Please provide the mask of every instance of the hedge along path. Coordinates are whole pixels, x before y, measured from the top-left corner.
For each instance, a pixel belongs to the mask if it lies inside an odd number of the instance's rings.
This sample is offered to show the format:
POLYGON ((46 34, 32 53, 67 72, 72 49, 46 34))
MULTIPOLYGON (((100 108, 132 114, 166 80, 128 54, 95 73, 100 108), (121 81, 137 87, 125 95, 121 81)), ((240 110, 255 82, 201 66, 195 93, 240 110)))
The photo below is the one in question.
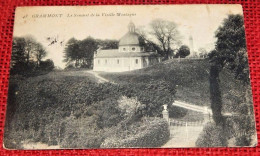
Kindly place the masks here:
POLYGON ((91 74, 97 78, 95 79, 99 80, 96 82, 101 83, 102 83, 109 82, 107 83, 117 84, 113 82, 108 80, 109 79, 106 79, 100 76, 97 72, 92 71, 88 70, 90 71, 85 71, 90 74, 91 74))

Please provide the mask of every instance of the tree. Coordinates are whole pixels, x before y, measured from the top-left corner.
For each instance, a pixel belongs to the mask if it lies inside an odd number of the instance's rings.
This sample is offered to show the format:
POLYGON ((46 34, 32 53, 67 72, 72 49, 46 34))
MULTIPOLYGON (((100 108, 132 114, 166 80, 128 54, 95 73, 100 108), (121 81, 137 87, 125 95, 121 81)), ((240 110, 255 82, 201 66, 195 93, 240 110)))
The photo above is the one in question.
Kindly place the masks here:
POLYGON ((119 41, 117 40, 107 40, 109 39, 103 40, 98 39, 96 40, 98 44, 101 48, 102 49, 118 49, 118 47, 119 41))
POLYGON ((36 57, 37 63, 37 67, 39 67, 41 62, 44 57, 46 57, 47 53, 46 51, 40 43, 36 43, 35 45, 36 47, 36 51, 35 49, 34 56, 36 57))
POLYGON ((26 36, 25 39, 26 43, 25 48, 26 61, 27 65, 29 65, 31 60, 33 59, 33 54, 37 49, 36 50, 37 46, 37 43, 35 39, 31 36, 26 36))
POLYGON ((140 46, 143 46, 146 51, 151 52, 156 52, 161 55, 163 56, 164 52, 163 51, 159 45, 152 41, 152 39, 149 39, 147 31, 145 31, 144 27, 140 27, 136 29, 136 31, 139 35, 144 41, 143 45, 140 46))
MULTIPOLYGON (((243 63, 247 63, 246 50, 242 50, 246 48, 245 33, 243 19, 242 15, 229 15, 228 18, 224 19, 223 25, 220 26, 216 32, 215 36, 217 39, 215 49, 209 55, 211 63, 211 71, 210 78, 216 82, 211 83, 211 105, 213 112, 213 118, 218 125, 222 122, 223 117, 220 111, 222 107, 222 101, 214 100, 216 98, 221 99, 221 92, 216 93, 214 90, 219 86, 219 79, 218 75, 225 66, 237 75, 244 75, 248 74, 248 66, 243 63)), ((240 76, 242 81, 245 83, 249 83, 249 79, 244 76, 240 76)))
POLYGON ((160 19, 155 19, 157 20, 153 20, 150 25, 151 25, 152 30, 151 34, 155 37, 159 45, 163 52, 163 56, 167 59, 169 58, 169 56, 173 49, 173 47, 177 45, 179 41, 179 33, 177 29, 177 25, 173 22, 168 21, 160 19))
POLYGON ((222 99, 220 87, 220 82, 219 75, 221 68, 217 65, 212 64, 210 68, 210 80, 209 78, 210 84, 210 91, 211 107, 213 114, 213 118, 217 125, 222 124, 223 126, 224 118, 222 114, 221 115, 222 109, 222 99))
POLYGON ((207 56, 207 52, 205 48, 200 48, 198 49, 199 53, 199 57, 202 58, 206 58, 207 56))
POLYGON ((95 39, 91 37, 87 37, 87 38, 79 42, 80 57, 78 57, 82 60, 81 65, 81 67, 85 67, 90 68, 92 67, 94 54, 95 52, 98 48, 98 44, 95 39))
POLYGON ((13 42, 12 52, 11 71, 12 74, 20 74, 30 72, 39 68, 40 63, 42 60, 47 54, 47 53, 43 46, 32 37, 31 36, 28 36, 24 37, 14 37, 13 42))
POLYGON ((217 125, 221 125, 224 129, 227 127, 225 119, 221 113, 222 108, 221 91, 220 93, 219 82, 220 84, 219 74, 223 68, 229 69, 234 75, 237 80, 241 81, 246 91, 244 91, 245 97, 240 105, 241 109, 241 117, 238 119, 240 127, 235 130, 239 133, 244 134, 239 136, 236 139, 236 143, 240 145, 242 144, 248 146, 250 142, 252 132, 251 132, 254 128, 254 124, 251 119, 252 109, 249 108, 252 106, 246 105, 249 102, 247 97, 250 91, 250 87, 248 87, 250 83, 248 61, 246 49, 245 32, 243 18, 241 15, 229 15, 228 18, 224 19, 223 25, 218 28, 215 35, 217 39, 215 49, 208 54, 211 63, 210 78, 210 89, 211 105, 213 113, 213 118, 217 125), (251 126, 250 131, 247 129, 251 126), (246 131, 248 133, 243 133, 246 131))
POLYGON ((67 66, 70 66, 72 62, 75 62, 75 67, 78 68, 80 67, 85 68, 91 68, 93 63, 93 59, 94 53, 98 48, 98 43, 95 39, 91 37, 87 37, 87 38, 80 41, 81 40, 77 40, 74 38, 72 38, 67 42, 66 47, 64 52, 65 54, 64 58, 65 56, 64 62, 67 62, 67 66))
POLYGON ((70 63, 75 61, 75 67, 78 67, 79 65, 79 44, 78 40, 74 39, 76 38, 71 38, 67 43, 64 51, 65 55, 64 58, 64 62, 67 62, 69 65, 70 63))
POLYGON ((24 38, 20 37, 14 37, 12 45, 12 52, 11 65, 11 69, 22 67, 25 65, 26 56, 25 55, 25 50, 26 42, 24 38))
POLYGON ((182 45, 179 49, 176 55, 176 57, 184 58, 190 54, 190 50, 188 46, 184 45, 182 45))

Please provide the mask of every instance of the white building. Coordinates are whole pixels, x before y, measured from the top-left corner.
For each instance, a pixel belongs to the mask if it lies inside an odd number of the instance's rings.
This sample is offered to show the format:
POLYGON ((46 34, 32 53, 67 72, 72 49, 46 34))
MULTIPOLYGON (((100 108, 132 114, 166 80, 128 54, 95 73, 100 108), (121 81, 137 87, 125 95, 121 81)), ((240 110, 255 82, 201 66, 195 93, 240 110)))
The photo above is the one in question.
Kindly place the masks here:
POLYGON ((96 71, 117 72, 121 72, 134 70, 144 68, 162 61, 161 60, 161 57, 155 52, 146 52, 144 46, 144 41, 140 36, 139 34, 135 32, 135 26, 131 21, 128 26, 129 31, 120 39, 119 44, 119 49, 99 50, 94 56, 94 63, 93 70, 96 71))

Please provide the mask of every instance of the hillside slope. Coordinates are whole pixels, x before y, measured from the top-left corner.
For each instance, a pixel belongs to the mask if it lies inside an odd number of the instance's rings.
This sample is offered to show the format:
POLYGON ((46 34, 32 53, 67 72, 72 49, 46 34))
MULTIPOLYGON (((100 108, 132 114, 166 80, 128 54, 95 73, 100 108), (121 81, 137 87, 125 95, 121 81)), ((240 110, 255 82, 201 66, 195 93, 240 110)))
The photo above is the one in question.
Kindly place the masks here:
POLYGON ((175 93, 175 90, 171 89, 170 85, 166 83, 161 83, 159 90, 156 83, 146 83, 136 86, 133 90, 133 85, 128 84, 120 85, 109 83, 99 83, 96 77, 84 70, 81 71, 56 71, 44 75, 32 77, 12 76, 9 82, 9 92, 7 112, 5 128, 4 141, 5 147, 11 149, 22 149, 34 144, 45 144, 49 146, 58 146, 62 148, 99 148, 106 139, 115 139, 116 143, 124 138, 125 134, 131 139, 122 141, 122 147, 135 147, 137 146, 132 138, 136 138, 142 141, 142 147, 161 146, 168 141, 169 135, 168 123, 161 119, 151 118, 142 120, 143 116, 157 117, 161 115, 162 105, 173 100, 169 97, 175 93), (151 135, 155 137, 161 138, 161 141, 150 141, 151 135), (164 124, 163 128, 148 128, 151 126, 150 121, 156 121, 151 127, 163 127, 158 125, 164 124), (146 92, 142 92, 143 88, 147 88, 146 92), (161 97, 162 92, 165 96, 161 97), (160 101, 156 100, 160 97, 160 101), (158 90, 157 93, 154 88, 158 90))
MULTIPOLYGON (((152 80, 164 80, 176 85, 176 89, 177 91, 176 95, 176 99, 198 105, 206 106, 210 106, 209 81, 209 71, 210 65, 208 60, 204 59, 192 60, 184 59, 180 61, 175 59, 171 60, 165 61, 159 64, 142 69, 128 72, 118 73, 101 73, 100 75, 114 82, 119 83, 146 83, 152 80)), ((242 86, 239 82, 234 79, 232 74, 228 70, 224 69, 220 75, 221 86, 223 98, 224 103, 228 104, 232 104, 230 95, 228 95, 231 90, 238 92, 241 90, 242 86)))

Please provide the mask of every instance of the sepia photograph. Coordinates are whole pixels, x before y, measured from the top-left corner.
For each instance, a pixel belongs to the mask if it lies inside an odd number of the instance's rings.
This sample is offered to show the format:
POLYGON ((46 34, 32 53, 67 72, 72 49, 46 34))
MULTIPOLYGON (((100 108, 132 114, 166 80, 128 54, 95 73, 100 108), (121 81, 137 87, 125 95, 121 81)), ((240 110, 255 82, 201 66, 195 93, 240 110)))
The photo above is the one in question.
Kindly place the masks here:
POLYGON ((141 148, 240 147, 256 147, 257 139, 251 86, 242 6, 235 4, 204 5, 151 5, 99 6, 49 6, 17 7, 15 13, 7 107, 3 141, 5 149, 72 149, 141 148))

